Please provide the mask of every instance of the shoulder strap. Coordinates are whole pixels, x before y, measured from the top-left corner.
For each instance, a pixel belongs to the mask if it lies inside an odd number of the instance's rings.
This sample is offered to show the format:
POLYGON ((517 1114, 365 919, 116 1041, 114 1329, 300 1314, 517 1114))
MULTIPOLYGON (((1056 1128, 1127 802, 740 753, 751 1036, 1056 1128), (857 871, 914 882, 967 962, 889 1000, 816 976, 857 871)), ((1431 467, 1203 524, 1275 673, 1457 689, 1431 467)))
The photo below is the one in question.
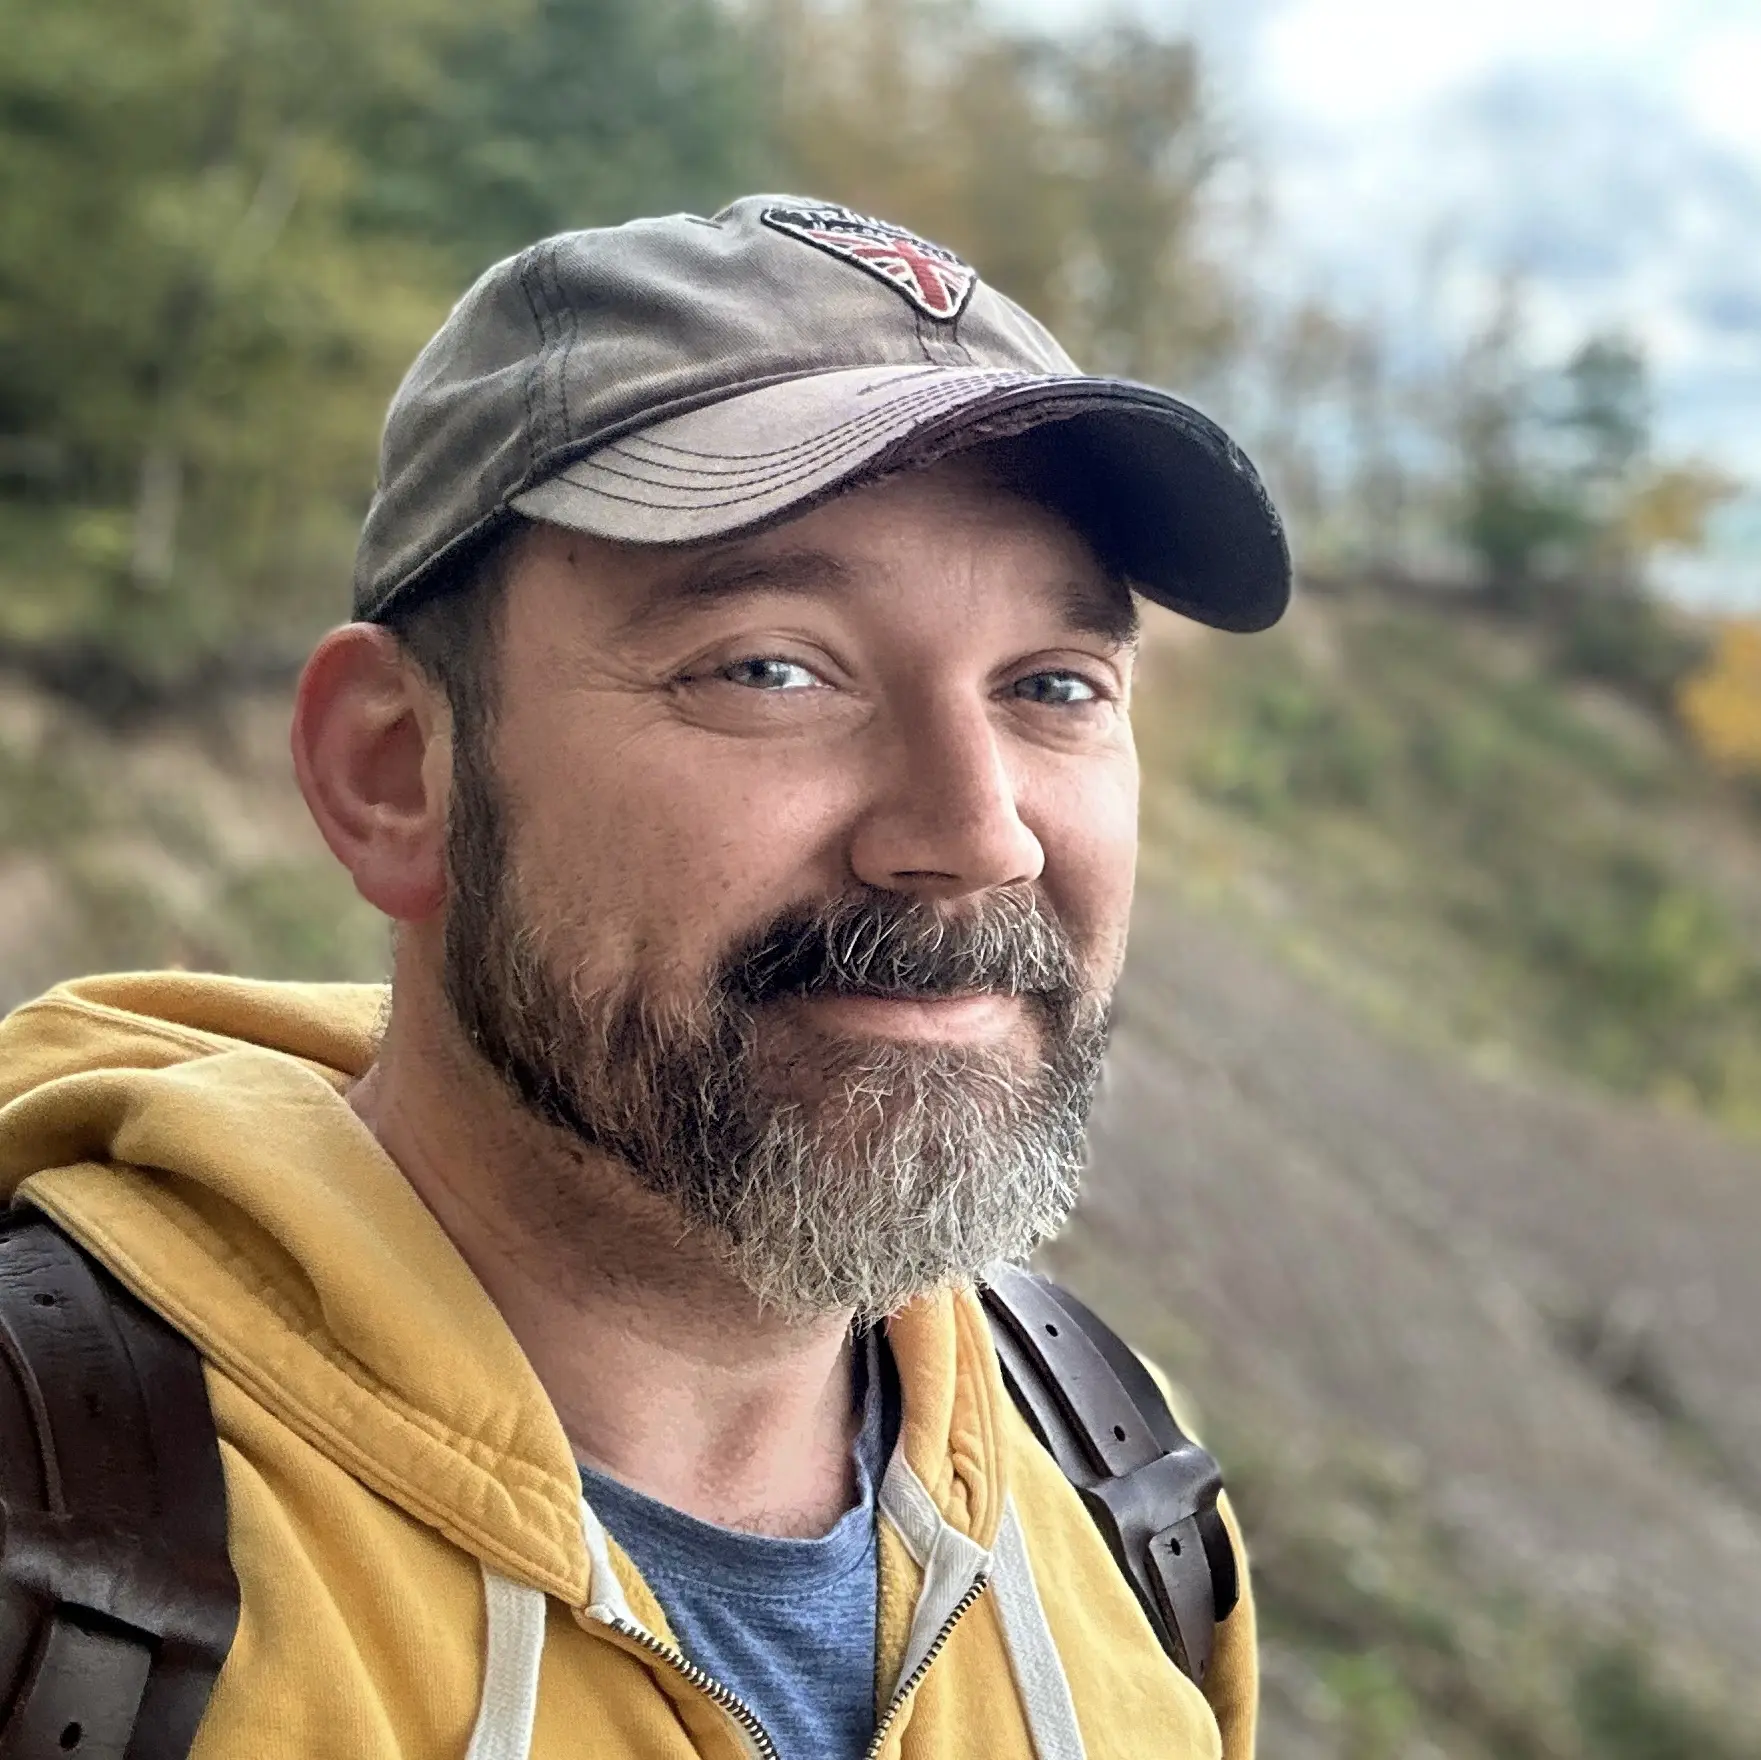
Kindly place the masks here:
POLYGON ((225 1486, 200 1360, 196 1350, 41 1215, 22 1208, 0 1222, 0 1760, 185 1760, 236 1629, 240 1595, 228 1557, 225 1486))
POLYGON ((1240 1591, 1235 1556, 1217 1505, 1222 1479, 1214 1459, 1181 1431, 1154 1379, 1128 1346, 1069 1292, 1025 1270, 994 1268, 980 1294, 989 1316, 1006 1384, 1018 1407, 1072 1484, 1096 1523, 1168 1655, 1195 1683, 1203 1685, 1217 1625, 1233 1609, 1240 1591))

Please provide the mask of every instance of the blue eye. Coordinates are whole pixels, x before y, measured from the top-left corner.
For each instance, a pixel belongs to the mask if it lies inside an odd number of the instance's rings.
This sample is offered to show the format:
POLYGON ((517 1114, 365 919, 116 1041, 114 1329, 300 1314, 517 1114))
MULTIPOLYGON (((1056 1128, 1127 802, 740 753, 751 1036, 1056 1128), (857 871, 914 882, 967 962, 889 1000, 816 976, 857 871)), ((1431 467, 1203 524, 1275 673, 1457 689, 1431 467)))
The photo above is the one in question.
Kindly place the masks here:
POLYGON ((739 660, 719 669, 718 675, 733 683, 766 692, 799 690, 816 686, 820 681, 812 671, 798 663, 774 657, 758 656, 739 660))
POLYGON ((1060 671, 1047 671, 1017 681, 1013 689, 1015 696, 1031 701, 1054 706, 1083 705, 1100 701, 1100 694, 1088 680, 1075 673, 1060 671))

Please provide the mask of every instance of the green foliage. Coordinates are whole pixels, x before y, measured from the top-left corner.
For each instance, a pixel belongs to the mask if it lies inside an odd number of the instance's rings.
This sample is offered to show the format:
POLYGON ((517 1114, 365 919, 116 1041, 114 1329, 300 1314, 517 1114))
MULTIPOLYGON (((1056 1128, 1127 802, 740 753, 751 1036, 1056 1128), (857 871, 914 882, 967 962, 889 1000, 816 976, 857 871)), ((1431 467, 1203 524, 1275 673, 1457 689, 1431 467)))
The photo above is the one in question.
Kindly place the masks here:
POLYGON ((1574 445, 1570 467, 1587 485, 1607 485, 1617 494, 1630 483, 1649 451, 1654 413, 1646 358, 1630 339, 1617 334, 1591 336, 1573 355, 1562 372, 1564 404, 1555 421, 1574 445))
POLYGON ((1520 461, 1474 460, 1466 477, 1466 502, 1461 521, 1461 536, 1470 554, 1480 566, 1493 601, 1517 612, 1531 612, 1545 602, 1544 583, 1548 575, 1563 572, 1592 535, 1584 511, 1571 494, 1540 476, 1533 467, 1520 461))
POLYGON ((1552 623, 1552 661, 1566 676, 1597 680, 1614 686, 1657 711, 1670 712, 1683 683, 1706 659, 1706 642, 1699 633, 1665 611, 1649 593, 1629 587, 1563 593, 1552 623))
POLYGON ((1597 1651, 1581 1665, 1575 1685, 1575 1707, 1589 1751, 1603 1760, 1738 1760, 1742 1752, 1734 1738, 1690 1703, 1653 1680, 1635 1652, 1613 1646, 1597 1651))
POLYGON ((811 191, 902 221, 966 255, 992 281, 1046 323, 1085 367, 1173 383, 1217 362, 1237 332, 1239 292, 1231 269, 1211 258, 1201 227, 1203 200, 1218 158, 1191 42, 1167 31, 1121 21, 1070 37, 1047 37, 1005 28, 977 0, 755 0, 766 60, 775 75, 776 146, 788 176, 811 191))
POLYGON ((0 243, 0 427, 15 465, 0 484, 0 596, 7 639, 48 646, 94 640, 144 673, 175 676, 191 655, 272 646, 342 602, 341 583, 371 474, 372 443, 385 393, 440 306, 428 261, 395 241, 359 237, 348 215, 361 170, 347 135, 365 105, 389 90, 414 100, 436 77, 431 50, 464 10, 457 0, 397 0, 374 8, 164 0, 123 8, 88 0, 28 12, 7 0, 0 24, 0 199, 9 219, 0 243))
POLYGON ((391 390, 470 272, 542 232, 670 202, 719 200, 761 160, 756 94, 734 22, 711 0, 388 0, 370 7, 282 0, 71 0, 44 11, 0 3, 0 480, 0 653, 36 655, 35 671, 98 707, 210 690, 276 656, 294 659, 320 624, 345 608, 349 559, 372 481, 375 438, 391 390))
POLYGON ((1659 548, 1697 546, 1708 511, 1731 492, 1730 484, 1701 465, 1657 463, 1652 456, 1653 404, 1647 360, 1636 344, 1617 334, 1590 336, 1557 371, 1536 373, 1522 357, 1515 303, 1508 299, 1469 354, 1462 370, 1456 426, 1460 463, 1457 533, 1492 604, 1553 628, 1555 660, 1569 675, 1594 677, 1627 689, 1656 706, 1665 706, 1698 657, 1672 629, 1645 588, 1644 563, 1659 548))
POLYGON ((1369 807, 1376 796, 1389 754, 1388 729, 1358 703, 1331 696, 1301 676, 1279 675, 1257 680, 1237 701, 1236 714, 1207 741, 1194 761, 1193 780, 1215 799, 1275 824, 1305 806, 1369 807))
POLYGON ((392 92, 365 123, 361 152, 367 168, 355 214, 363 237, 387 231, 428 241, 463 277, 549 233, 677 210, 711 213, 776 170, 762 120, 762 76, 751 38, 725 6, 706 0, 535 0, 515 29, 490 11, 445 54, 440 94, 416 103, 392 92))

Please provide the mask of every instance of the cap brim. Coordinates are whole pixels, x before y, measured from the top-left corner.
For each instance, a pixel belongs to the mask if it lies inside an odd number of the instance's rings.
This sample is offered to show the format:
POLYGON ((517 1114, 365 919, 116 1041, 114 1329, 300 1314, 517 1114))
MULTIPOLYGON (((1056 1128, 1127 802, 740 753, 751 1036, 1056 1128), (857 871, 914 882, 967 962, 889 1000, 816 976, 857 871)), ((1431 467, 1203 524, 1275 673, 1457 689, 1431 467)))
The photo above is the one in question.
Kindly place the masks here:
POLYGON ((1199 412, 1163 392, 1123 380, 936 367, 846 369, 775 382, 665 420, 602 445, 508 503, 521 515, 621 542, 666 546, 707 542, 777 523, 860 481, 998 439, 1021 435, 1035 483, 1085 534, 1103 561, 1151 598, 1209 625, 1242 632, 1275 623, 1289 601, 1290 558, 1281 522, 1252 465, 1222 430, 1199 412))

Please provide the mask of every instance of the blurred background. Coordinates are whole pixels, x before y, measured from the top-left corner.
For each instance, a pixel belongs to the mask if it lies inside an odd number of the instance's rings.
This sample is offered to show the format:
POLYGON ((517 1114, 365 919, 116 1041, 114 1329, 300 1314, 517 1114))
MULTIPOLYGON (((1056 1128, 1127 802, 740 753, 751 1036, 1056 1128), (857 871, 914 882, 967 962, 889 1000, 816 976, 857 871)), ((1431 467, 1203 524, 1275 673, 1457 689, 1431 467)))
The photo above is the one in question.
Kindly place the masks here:
POLYGON ((1364 0, 1031 0, 56 0, 0 0, 0 1006, 92 968, 176 963, 282 977, 381 976, 387 948, 307 825, 284 755, 287 692, 305 648, 341 616, 384 403, 416 350, 478 270, 543 233, 780 188, 874 210, 954 247, 1051 325, 1086 365, 1179 387, 1231 427, 1271 477, 1294 530, 1303 588, 1279 632, 1245 640, 1152 619, 1141 708, 1146 837, 1139 919, 1085 1211, 1049 1259, 1189 1386, 1254 1535, 1267 1641, 1265 1753, 1273 1760, 1752 1758, 1761 1734, 1761 630, 1761 18, 1751 0, 1488 0, 1463 8, 1364 0))

